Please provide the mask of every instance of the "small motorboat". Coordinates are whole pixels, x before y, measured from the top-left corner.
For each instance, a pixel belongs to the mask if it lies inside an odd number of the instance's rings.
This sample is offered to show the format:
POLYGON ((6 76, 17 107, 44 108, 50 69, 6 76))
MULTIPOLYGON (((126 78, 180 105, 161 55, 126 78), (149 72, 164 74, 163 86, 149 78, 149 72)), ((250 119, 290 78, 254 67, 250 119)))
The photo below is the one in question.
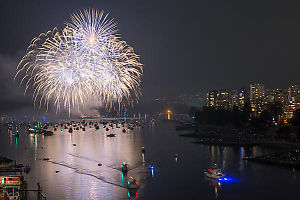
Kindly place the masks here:
POLYGON ((204 170, 204 174, 209 178, 218 179, 223 177, 226 175, 220 170, 222 169, 209 169, 205 171, 204 170))
POLYGON ((37 130, 33 128, 28 128, 28 130, 27 130, 29 134, 33 134, 37 133, 37 130))
POLYGON ((45 131, 43 132, 44 136, 52 136, 53 134, 53 132, 51 131, 45 131))
POLYGON ((138 184, 137 180, 132 177, 130 177, 127 181, 127 188, 130 190, 137 190, 138 188, 138 184))
POLYGON ((15 137, 19 137, 19 132, 17 131, 16 130, 15 137))
POLYGON ((113 133, 109 134, 108 133, 107 137, 115 137, 117 135, 115 134, 111 134, 113 133))
POLYGON ((121 169, 123 173, 127 173, 128 171, 128 163, 127 165, 124 161, 121 166, 121 169))

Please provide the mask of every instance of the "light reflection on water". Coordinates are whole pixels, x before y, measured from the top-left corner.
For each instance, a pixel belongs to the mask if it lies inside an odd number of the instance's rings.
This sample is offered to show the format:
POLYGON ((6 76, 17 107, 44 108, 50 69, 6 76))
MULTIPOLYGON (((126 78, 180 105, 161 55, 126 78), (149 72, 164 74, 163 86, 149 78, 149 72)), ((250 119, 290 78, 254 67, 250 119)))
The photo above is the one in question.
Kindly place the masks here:
POLYGON ((15 138, 11 131, 1 131, 0 136, 0 149, 2 153, 24 164, 31 166, 31 172, 26 177, 29 189, 35 189, 37 181, 41 184, 48 199, 126 199, 130 198, 147 199, 195 199, 201 197, 205 199, 233 199, 232 195, 238 199, 254 199, 258 197, 254 194, 243 195, 250 190, 254 191, 259 187, 264 188, 259 195, 266 199, 282 199, 281 193, 275 194, 283 187, 291 197, 298 195, 299 193, 295 185, 299 184, 299 171, 250 163, 246 163, 242 158, 246 156, 264 154, 268 151, 259 147, 243 148, 196 145, 191 143, 191 139, 179 137, 174 129, 174 123, 162 123, 148 128, 137 128, 122 133, 123 127, 111 129, 107 131, 100 126, 100 130, 86 126, 86 131, 76 130, 71 134, 65 129, 58 128, 53 136, 45 136, 28 134, 21 129, 19 139, 15 138), (227 173, 225 174, 240 180, 231 184, 206 179, 203 174, 203 170, 209 168, 215 163, 227 173), (131 176, 138 180, 140 188, 136 194, 128 194, 126 187, 126 181, 131 176), (121 162, 128 162, 130 171, 127 176, 121 172, 121 162), (140 153, 143 145, 146 150, 146 154, 140 153), (115 133, 116 137, 106 137, 110 133, 115 133), (149 165, 155 166, 154 170, 150 170, 149 165), (49 161, 44 161, 43 158, 49 158, 49 161), (273 176, 278 175, 280 179, 273 176))

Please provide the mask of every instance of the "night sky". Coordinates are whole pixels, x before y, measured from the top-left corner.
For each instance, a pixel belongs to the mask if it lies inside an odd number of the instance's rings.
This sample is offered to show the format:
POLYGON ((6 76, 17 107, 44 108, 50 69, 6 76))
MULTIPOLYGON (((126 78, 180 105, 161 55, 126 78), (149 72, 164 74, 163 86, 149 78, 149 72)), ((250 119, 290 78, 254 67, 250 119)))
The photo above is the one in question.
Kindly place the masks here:
POLYGON ((156 0, 147 1, 115 0, 102 1, 98 0, 88 0, 32 1, 28 0, 10 1, 0 0, 0 9, 0 111, 23 108, 32 106, 31 96, 22 96, 22 89, 18 88, 12 79, 18 62, 23 55, 32 38, 55 27, 62 28, 69 19, 70 14, 84 8, 93 8, 102 9, 117 22, 122 38, 134 47, 135 51, 141 56, 141 60, 144 65, 144 74, 141 87, 143 98, 152 98, 161 96, 172 97, 185 93, 191 94, 197 91, 204 93, 211 89, 231 89, 244 87, 248 88, 250 83, 263 83, 268 88, 286 88, 294 84, 300 84, 300 48, 300 1, 270 1, 256 0, 248 1, 200 0, 196 1, 156 0))

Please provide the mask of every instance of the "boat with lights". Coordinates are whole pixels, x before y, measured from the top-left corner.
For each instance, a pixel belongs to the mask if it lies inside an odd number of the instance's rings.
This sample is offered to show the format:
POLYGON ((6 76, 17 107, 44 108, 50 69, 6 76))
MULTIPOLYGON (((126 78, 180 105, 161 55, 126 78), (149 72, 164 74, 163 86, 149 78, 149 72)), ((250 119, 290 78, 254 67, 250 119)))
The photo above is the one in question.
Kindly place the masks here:
POLYGON ((26 194, 25 194, 24 190, 25 191, 27 187, 27 183, 25 181, 23 176, 11 175, 2 175, 4 176, 0 176, 0 199, 10 199, 8 200, 15 199, 24 199, 26 194))
POLYGON ((204 175, 205 173, 206 177, 210 178, 217 179, 224 177, 226 175, 220 170, 222 169, 209 169, 205 171, 204 170, 204 175))
POLYGON ((130 177, 127 181, 127 188, 130 190, 137 190, 138 188, 138 184, 137 180, 132 177, 130 177))
POLYGON ((121 169, 123 173, 127 173, 128 171, 128 163, 127 165, 124 161, 121 166, 121 169))

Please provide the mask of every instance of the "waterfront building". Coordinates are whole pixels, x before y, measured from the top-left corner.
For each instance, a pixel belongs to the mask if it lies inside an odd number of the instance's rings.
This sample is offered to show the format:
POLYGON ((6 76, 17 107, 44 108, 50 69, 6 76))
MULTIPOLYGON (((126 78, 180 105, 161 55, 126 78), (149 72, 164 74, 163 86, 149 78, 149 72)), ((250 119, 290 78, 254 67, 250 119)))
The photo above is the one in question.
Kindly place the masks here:
POLYGON ((227 90, 211 90, 207 95, 206 100, 207 106, 217 109, 222 109, 226 110, 235 108, 236 106, 241 112, 244 108, 245 102, 250 99, 251 109, 252 110, 251 117, 259 117, 262 111, 266 109, 268 104, 278 102, 282 105, 283 113, 280 117, 280 121, 286 123, 293 117, 293 113, 298 109, 300 109, 300 88, 296 85, 292 86, 287 89, 267 89, 261 84, 251 84, 249 93, 247 93, 246 89, 242 88, 240 90, 236 90, 236 89, 229 93, 227 90))
POLYGON ((292 118, 294 113, 297 109, 300 109, 300 94, 299 87, 296 85, 289 87, 287 94, 287 101, 284 107, 284 116, 287 120, 292 118))
POLYGON ((288 98, 291 99, 294 97, 298 96, 300 93, 300 89, 298 85, 294 85, 290 87, 289 86, 288 93, 288 98))
POLYGON ((207 94, 207 106, 210 107, 217 109, 221 109, 228 110, 230 106, 230 100, 229 96, 230 96, 228 91, 224 90, 218 90, 220 91, 213 90, 208 93, 207 94))
POLYGON ((217 108, 219 109, 228 110, 229 108, 230 101, 229 96, 229 92, 226 90, 220 90, 217 94, 217 108))
POLYGON ((208 93, 207 94, 207 105, 208 107, 217 108, 217 91, 215 90, 213 90, 208 93))
POLYGON ((264 85, 260 84, 251 84, 250 87, 250 99, 252 114, 253 117, 257 117, 260 115, 264 108, 265 102, 265 90, 264 85))
POLYGON ((272 89, 265 89, 265 95, 264 96, 265 104, 272 103, 275 101, 274 96, 274 90, 272 89))
POLYGON ((281 103, 282 105, 286 105, 285 104, 288 100, 288 96, 286 91, 281 89, 275 89, 274 92, 274 101, 277 102, 281 103))
POLYGON ((234 107, 238 107, 239 103, 239 95, 237 90, 233 90, 230 96, 230 109, 234 109, 234 107))
POLYGON ((238 94, 238 102, 239 100, 238 104, 238 108, 239 110, 243 110, 246 100, 247 102, 248 97, 247 92, 245 88, 241 88, 238 94))

